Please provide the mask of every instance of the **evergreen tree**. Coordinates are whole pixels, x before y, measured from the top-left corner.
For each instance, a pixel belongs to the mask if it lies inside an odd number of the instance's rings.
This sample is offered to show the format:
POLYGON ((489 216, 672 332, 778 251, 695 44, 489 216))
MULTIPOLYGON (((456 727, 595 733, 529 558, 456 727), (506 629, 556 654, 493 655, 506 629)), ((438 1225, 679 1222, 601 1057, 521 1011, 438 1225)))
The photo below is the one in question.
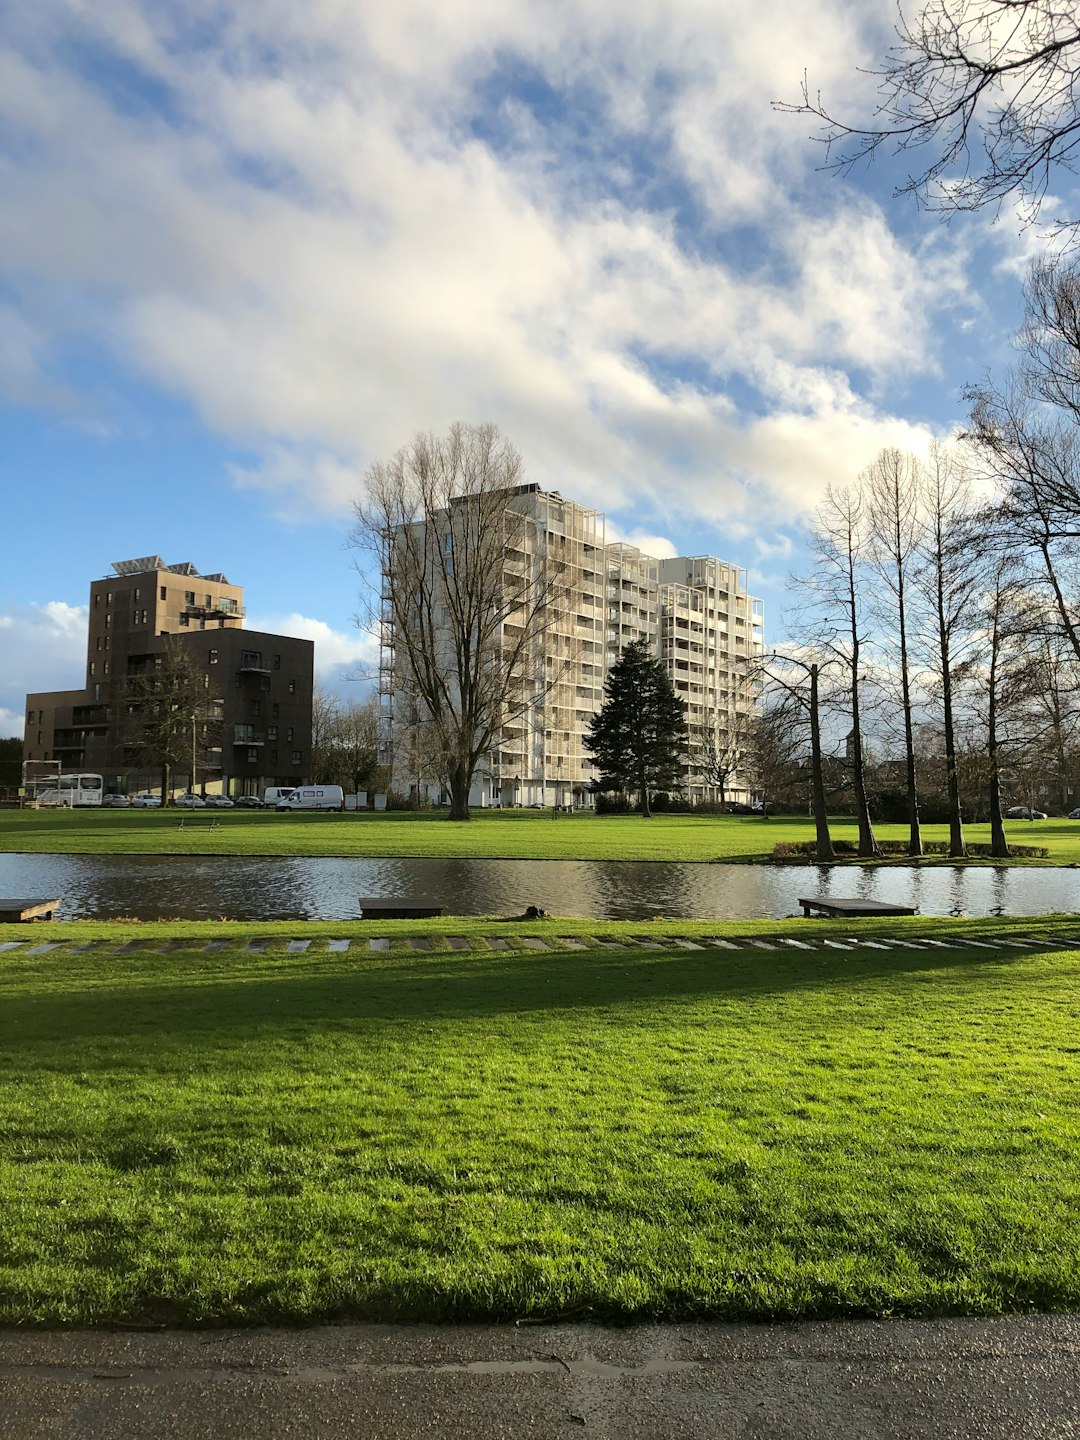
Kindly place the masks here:
POLYGON ((601 710, 592 717, 585 745, 600 773, 600 788, 638 792, 643 815, 651 816, 650 792, 679 788, 688 741, 686 707, 676 694, 662 663, 651 655, 647 640, 631 642, 609 671, 604 687, 605 699, 601 710))

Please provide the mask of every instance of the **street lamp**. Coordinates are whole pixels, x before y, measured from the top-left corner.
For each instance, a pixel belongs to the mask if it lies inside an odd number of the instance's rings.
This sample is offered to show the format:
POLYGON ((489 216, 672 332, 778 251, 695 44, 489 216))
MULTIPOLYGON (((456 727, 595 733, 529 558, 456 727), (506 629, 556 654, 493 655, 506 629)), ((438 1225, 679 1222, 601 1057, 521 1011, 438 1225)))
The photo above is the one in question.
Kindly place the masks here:
POLYGON ((191 717, 191 792, 194 796, 196 785, 196 715, 194 712, 191 717))

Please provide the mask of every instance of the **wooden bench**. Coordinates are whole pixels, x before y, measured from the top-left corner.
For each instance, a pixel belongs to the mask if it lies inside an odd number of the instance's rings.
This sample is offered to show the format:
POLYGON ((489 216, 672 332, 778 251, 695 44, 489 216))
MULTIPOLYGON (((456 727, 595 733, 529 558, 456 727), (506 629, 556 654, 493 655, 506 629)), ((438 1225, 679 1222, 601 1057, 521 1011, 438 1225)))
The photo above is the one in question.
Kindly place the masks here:
POLYGON ((810 918, 814 913, 830 918, 857 917, 913 916, 917 914, 917 907, 868 900, 834 899, 822 897, 800 897, 797 902, 802 906, 804 916, 810 918))
POLYGON ((19 923, 43 918, 51 920, 60 903, 60 899, 22 898, 0 898, 0 923, 19 923))
POLYGON ((441 916, 445 907, 380 897, 358 897, 362 919, 427 919, 441 916))

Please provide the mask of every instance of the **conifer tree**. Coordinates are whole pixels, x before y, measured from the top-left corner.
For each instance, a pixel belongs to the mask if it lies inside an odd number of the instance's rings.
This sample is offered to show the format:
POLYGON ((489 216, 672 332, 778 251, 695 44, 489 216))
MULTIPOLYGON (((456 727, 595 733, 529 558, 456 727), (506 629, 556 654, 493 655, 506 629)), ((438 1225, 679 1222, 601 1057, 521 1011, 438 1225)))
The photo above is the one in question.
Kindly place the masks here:
POLYGON ((638 792, 643 816, 651 816, 650 793, 679 787, 688 741, 686 706, 676 693, 662 663, 651 655, 648 641, 641 640, 630 643, 609 671, 604 687, 605 699, 601 710, 591 718, 585 745, 600 773, 600 788, 638 792))

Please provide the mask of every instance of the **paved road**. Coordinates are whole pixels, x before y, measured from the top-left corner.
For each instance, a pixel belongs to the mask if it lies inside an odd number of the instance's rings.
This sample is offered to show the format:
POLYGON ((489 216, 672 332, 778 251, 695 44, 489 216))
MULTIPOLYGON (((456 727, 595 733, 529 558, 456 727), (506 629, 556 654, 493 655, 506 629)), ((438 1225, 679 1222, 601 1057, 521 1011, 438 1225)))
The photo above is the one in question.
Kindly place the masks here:
POLYGON ((768 1327, 693 1325, 610 1329, 584 1325, 529 1327, 426 1327, 354 1326, 295 1331, 0 1333, 0 1435, 5 1440, 152 1440, 300 1440, 466 1437, 470 1440, 554 1440, 565 1435, 633 1440, 722 1437, 726 1440, 908 1440, 1080 1438, 1080 1317, 1026 1317, 1003 1320, 820 1324, 768 1327))

